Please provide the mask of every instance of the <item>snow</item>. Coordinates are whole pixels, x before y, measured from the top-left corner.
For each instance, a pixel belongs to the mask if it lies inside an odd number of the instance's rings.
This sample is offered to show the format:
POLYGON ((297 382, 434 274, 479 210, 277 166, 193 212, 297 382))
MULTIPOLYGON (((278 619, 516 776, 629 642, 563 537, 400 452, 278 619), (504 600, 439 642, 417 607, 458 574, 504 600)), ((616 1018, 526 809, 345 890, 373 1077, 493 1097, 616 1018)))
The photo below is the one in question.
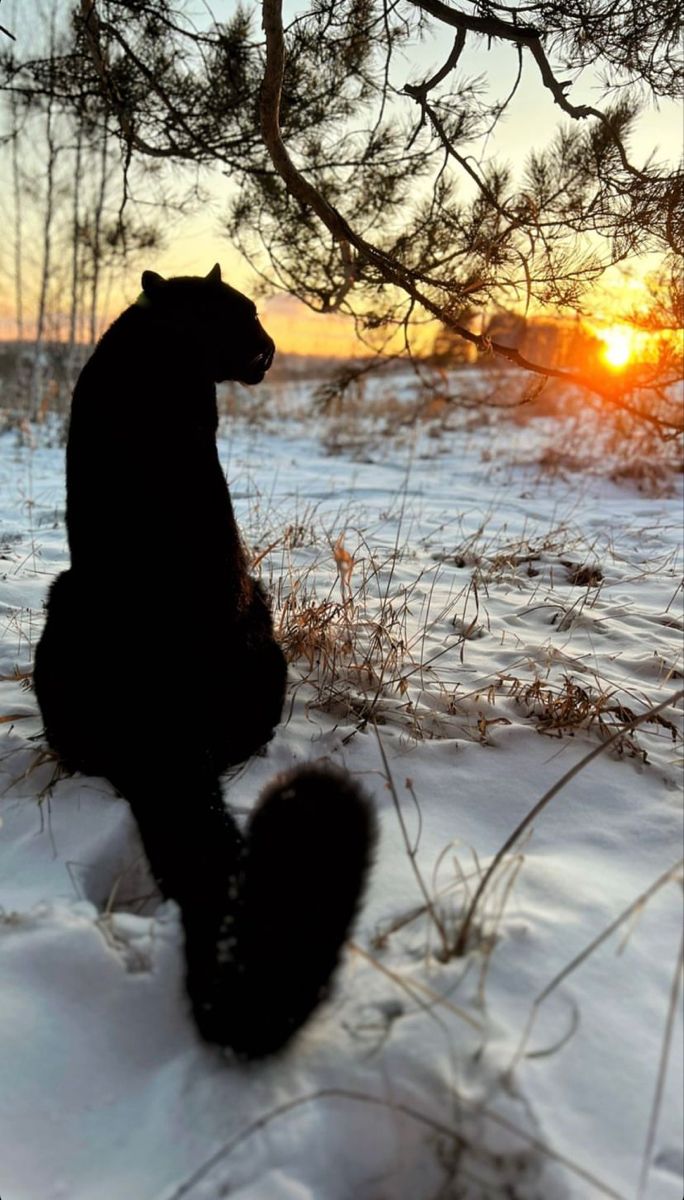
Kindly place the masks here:
MULTIPOLYGON (((680 943, 681 891, 676 870, 541 1001, 524 1042, 536 997, 681 857, 681 700, 662 709, 664 724, 644 723, 566 783, 504 860, 476 915, 468 954, 443 960, 440 934, 425 908, 396 808, 450 951, 472 892, 493 856, 544 793, 632 714, 669 699, 682 684, 681 480, 665 475, 650 491, 612 478, 610 438, 589 421, 472 414, 401 423, 411 399, 411 378, 396 374, 371 381, 356 405, 326 416, 316 409, 309 381, 262 387, 223 430, 220 447, 241 527, 275 599, 275 620, 294 660, 286 716, 269 748, 226 781, 226 799, 243 814, 276 770, 326 756, 352 771, 375 796, 383 833, 369 893, 332 998, 282 1058, 246 1067, 199 1043, 182 991, 182 939, 176 907, 156 897, 128 808, 103 779, 60 778, 43 742, 34 697, 25 686, 48 582, 68 561, 63 524, 63 455, 56 426, 0 436, 2 613, 0 656, 0 928, 3 988, 0 997, 0 1195, 5 1200, 215 1200, 429 1200, 440 1197, 554 1200, 638 1196, 680 943), (573 467, 542 468, 548 446, 560 446, 573 467), (577 567, 589 567, 589 585, 571 582, 577 567)), ((643 1197, 670 1200, 682 1194, 681 1006, 678 1000, 643 1197)), ((131 662, 131 704, 145 704, 144 662, 131 662)), ((180 673, 192 660, 192 630, 180 627, 176 649, 180 673)), ((161 597, 131 596, 150 625, 161 597)), ((179 592, 189 585, 180 545, 176 570, 179 592)), ((474 392, 483 385, 469 372, 459 386, 474 392)))

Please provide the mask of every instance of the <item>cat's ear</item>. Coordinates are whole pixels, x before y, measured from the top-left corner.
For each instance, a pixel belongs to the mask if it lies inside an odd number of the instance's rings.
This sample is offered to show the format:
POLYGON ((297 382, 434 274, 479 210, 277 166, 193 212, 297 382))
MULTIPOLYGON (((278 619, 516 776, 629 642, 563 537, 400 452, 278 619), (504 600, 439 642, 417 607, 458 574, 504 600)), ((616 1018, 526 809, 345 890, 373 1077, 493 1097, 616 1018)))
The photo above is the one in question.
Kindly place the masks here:
POLYGON ((154 271, 147 270, 142 273, 141 282, 143 291, 149 299, 164 286, 166 281, 163 277, 154 271))
POLYGON ((220 264, 216 263, 206 277, 207 281, 213 284, 217 284, 221 283, 221 271, 220 264))

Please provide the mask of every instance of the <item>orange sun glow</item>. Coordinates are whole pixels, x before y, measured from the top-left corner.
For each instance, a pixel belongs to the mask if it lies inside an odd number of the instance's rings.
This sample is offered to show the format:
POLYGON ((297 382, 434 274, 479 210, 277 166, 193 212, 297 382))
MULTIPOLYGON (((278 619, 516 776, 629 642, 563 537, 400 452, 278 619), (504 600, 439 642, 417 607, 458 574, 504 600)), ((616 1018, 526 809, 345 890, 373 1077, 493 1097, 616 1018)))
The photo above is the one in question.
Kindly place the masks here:
POLYGON ((626 326, 615 325, 602 330, 599 335, 604 344, 602 355, 603 360, 614 370, 621 370, 628 364, 634 353, 634 341, 632 331, 626 326))

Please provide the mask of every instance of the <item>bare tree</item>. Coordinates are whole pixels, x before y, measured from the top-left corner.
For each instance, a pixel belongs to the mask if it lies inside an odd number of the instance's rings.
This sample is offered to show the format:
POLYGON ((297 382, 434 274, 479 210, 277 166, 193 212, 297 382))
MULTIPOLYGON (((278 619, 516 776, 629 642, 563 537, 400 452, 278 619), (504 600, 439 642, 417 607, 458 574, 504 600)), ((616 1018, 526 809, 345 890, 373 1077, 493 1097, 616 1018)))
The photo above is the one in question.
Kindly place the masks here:
MULTIPOLYGON (((36 416, 48 406, 66 404, 82 358, 81 343, 95 343, 106 317, 107 296, 114 278, 120 275, 122 261, 161 244, 156 218, 141 217, 134 207, 123 217, 125 188, 117 153, 111 154, 112 138, 99 96, 95 105, 85 98, 65 106, 60 96, 60 79, 69 40, 63 26, 64 7, 60 0, 47 0, 39 21, 28 30, 31 37, 39 40, 40 88, 12 88, 6 104, 0 146, 5 148, 12 183, 7 237, 13 265, 16 335, 25 348, 17 358, 23 366, 16 375, 13 402, 18 411, 36 416)), ((16 26, 19 46, 28 35, 26 16, 16 26)))
POLYGON ((10 102, 10 129, 12 193, 14 236, 14 283, 17 335, 20 341, 24 338, 23 291, 23 229, 21 191, 21 171, 19 158, 20 122, 16 98, 12 96, 10 102))
MULTIPOLYGON (((45 340, 48 311, 48 290, 52 272, 53 230, 55 215, 55 195, 56 173, 60 147, 55 128, 55 106, 54 89, 50 88, 45 103, 45 134, 46 156, 44 167, 45 173, 45 198, 42 229, 42 244, 39 291, 29 406, 29 412, 34 416, 39 411, 46 372, 43 348, 45 340)), ((56 10, 53 6, 50 16, 49 62, 52 68, 55 62, 56 38, 56 10)))

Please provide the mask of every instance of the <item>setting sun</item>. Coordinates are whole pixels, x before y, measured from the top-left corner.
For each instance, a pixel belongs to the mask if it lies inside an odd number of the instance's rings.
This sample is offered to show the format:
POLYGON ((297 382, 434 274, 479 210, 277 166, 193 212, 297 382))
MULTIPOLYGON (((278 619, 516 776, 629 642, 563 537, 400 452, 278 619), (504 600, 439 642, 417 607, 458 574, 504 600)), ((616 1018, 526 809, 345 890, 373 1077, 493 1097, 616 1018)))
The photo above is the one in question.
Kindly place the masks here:
POLYGON ((600 338, 604 342, 603 359, 612 368, 618 370, 626 366, 633 354, 633 334, 627 326, 612 326, 600 332, 600 338))

